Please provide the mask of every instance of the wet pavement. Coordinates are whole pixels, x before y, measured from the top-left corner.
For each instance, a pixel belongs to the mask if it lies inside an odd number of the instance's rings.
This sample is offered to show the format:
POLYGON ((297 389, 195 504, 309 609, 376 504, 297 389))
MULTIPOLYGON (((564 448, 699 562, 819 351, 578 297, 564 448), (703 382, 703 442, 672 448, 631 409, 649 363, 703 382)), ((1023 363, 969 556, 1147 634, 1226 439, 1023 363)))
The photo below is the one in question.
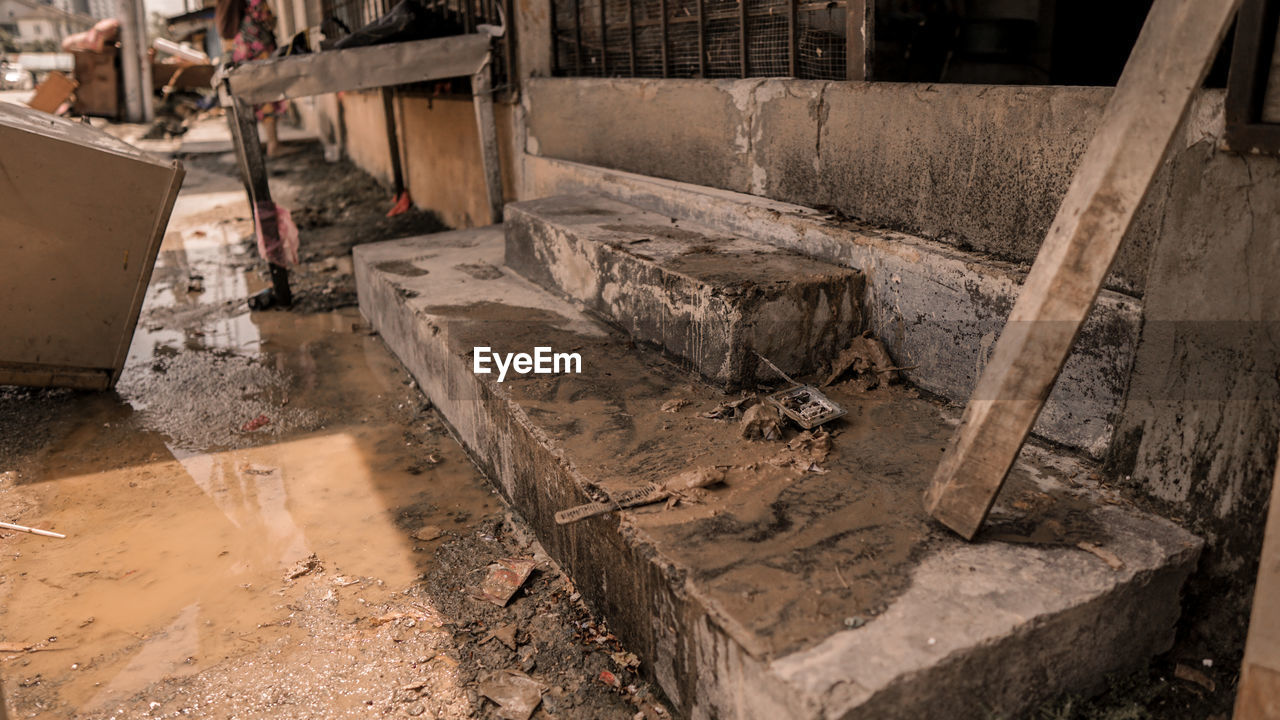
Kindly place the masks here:
MULTIPOLYGON (((214 718, 494 717, 493 671, 525 672, 544 692, 534 717, 658 717, 665 714, 636 674, 635 661, 583 607, 574 591, 493 494, 416 387, 350 302, 350 263, 341 242, 313 245, 296 280, 323 312, 249 312, 245 299, 265 285, 259 261, 243 238, 251 232, 247 204, 227 157, 193 158, 165 239, 123 375, 114 393, 0 388, 0 519, 66 533, 65 541, 0 531, 0 673, 13 718, 209 717, 214 718), (533 557, 539 568, 506 608, 474 596, 488 563, 506 556, 533 557)), ((282 204, 312 205, 324 172, 351 174, 349 166, 324 170, 314 144, 274 171, 273 184, 282 204)), ((348 209, 314 223, 316 236, 351 238, 383 214, 366 193, 348 209)))

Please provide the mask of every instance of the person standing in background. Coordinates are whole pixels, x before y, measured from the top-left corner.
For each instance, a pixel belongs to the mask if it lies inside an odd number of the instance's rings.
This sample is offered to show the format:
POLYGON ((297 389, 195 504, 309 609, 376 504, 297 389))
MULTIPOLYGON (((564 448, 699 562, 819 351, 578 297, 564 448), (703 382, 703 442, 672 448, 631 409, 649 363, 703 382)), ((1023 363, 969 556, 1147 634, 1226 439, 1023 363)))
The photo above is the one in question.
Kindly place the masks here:
MULTIPOLYGON (((276 18, 266 0, 217 0, 215 20, 220 36, 225 40, 230 40, 228 52, 224 52, 224 60, 233 65, 268 58, 276 51, 277 43, 275 34, 276 18)), ((262 123, 267 138, 266 151, 268 157, 276 157, 280 152, 277 124, 278 117, 284 113, 284 102, 277 101, 259 106, 255 109, 256 118, 262 123)))

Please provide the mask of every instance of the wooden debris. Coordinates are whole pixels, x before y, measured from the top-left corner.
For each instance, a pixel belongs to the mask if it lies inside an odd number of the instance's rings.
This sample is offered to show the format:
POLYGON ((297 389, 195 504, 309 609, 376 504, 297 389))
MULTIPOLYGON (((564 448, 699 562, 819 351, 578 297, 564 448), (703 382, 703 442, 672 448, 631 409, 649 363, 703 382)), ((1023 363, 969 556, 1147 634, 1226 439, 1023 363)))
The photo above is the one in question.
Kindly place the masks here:
POLYGON ((724 467, 702 467, 683 472, 661 483, 650 483, 638 489, 623 493, 612 502, 602 502, 590 503, 557 512, 555 517, 557 524, 567 524, 620 509, 655 503, 690 490, 711 486, 724 481, 726 473, 724 467))
POLYGON ((1085 541, 1077 542, 1077 547, 1098 557, 1104 561, 1114 570, 1121 570, 1125 567, 1125 563, 1114 553, 1102 547, 1090 542, 1085 541))
POLYGON ((480 597, 500 606, 506 606, 512 597, 529 577, 536 564, 533 559, 510 557, 501 559, 489 565, 487 574, 480 588, 480 597))

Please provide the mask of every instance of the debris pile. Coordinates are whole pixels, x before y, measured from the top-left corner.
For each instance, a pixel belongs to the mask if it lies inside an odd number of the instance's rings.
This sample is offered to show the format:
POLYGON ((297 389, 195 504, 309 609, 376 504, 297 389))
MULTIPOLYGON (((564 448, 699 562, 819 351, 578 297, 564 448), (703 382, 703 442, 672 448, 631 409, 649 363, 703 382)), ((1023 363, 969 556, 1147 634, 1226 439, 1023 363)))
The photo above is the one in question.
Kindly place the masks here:
POLYGON ((901 370, 908 369, 895 366, 883 344, 867 332, 853 340, 849 347, 842 351, 833 363, 829 374, 821 386, 827 387, 839 381, 847 375, 852 383, 859 389, 865 391, 879 386, 892 384, 901 380, 901 370))

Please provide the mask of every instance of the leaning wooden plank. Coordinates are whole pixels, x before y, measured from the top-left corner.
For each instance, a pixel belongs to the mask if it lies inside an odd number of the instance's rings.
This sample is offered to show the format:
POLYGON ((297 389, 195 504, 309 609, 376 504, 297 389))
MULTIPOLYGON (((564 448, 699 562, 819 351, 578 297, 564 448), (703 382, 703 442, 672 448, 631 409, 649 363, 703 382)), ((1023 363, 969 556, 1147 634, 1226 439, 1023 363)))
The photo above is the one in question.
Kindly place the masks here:
POLYGON ((1235 720, 1273 720, 1280 717, 1280 459, 1278 459, 1271 494, 1270 504, 1261 557, 1253 599, 1253 606, 1234 714, 1235 720))
POLYGON ((481 148, 482 169, 485 180, 487 198, 490 210, 490 222, 494 224, 501 223, 504 203, 497 133, 493 109, 492 91, 487 68, 483 68, 472 76, 471 82, 475 112, 481 148))
POLYGON ((251 104, 330 93, 473 75, 482 67, 489 51, 490 36, 481 33, 319 52, 246 63, 228 73, 231 93, 236 97, 251 104))
POLYGON ((1096 297, 1120 243, 1157 170, 1195 92, 1199 88, 1240 0, 1156 0, 1097 130, 1088 147, 1009 318, 967 406, 962 421, 926 495, 926 510, 963 537, 971 539, 980 527, 1041 408, 1096 297))

